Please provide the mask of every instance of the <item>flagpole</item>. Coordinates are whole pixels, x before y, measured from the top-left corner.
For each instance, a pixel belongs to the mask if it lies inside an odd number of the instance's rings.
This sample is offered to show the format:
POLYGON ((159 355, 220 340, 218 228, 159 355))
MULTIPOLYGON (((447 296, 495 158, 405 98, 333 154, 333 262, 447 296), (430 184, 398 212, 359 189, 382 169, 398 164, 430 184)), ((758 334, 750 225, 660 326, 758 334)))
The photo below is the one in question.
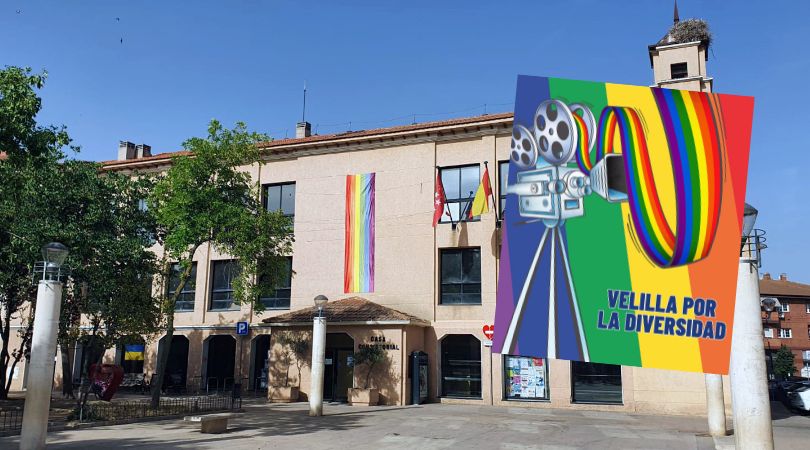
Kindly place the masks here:
MULTIPOLYGON (((500 214, 499 207, 499 203, 496 203, 494 193, 491 198, 492 205, 495 212, 496 220, 496 228, 500 228, 501 219, 500 214)), ((485 173, 488 174, 488 161, 484 161, 485 169, 485 173)), ((498 176, 501 176, 500 172, 498 167, 498 176)), ((499 185, 499 196, 500 194, 500 184, 499 185)), ((500 178, 498 182, 500 183, 500 178)))

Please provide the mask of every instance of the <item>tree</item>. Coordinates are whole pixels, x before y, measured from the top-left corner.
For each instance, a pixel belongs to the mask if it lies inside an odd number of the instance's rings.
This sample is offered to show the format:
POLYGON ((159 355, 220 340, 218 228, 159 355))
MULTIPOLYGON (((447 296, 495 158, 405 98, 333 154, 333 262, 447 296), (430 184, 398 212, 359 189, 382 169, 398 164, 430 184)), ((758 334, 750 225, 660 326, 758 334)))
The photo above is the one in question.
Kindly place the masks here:
POLYGON ((193 258, 198 248, 208 242, 239 260, 241 270, 233 285, 236 304, 250 303, 258 310, 263 309, 259 299, 261 295, 269 295, 285 267, 284 255, 290 254, 293 238, 289 231, 290 221, 279 212, 268 212, 262 206, 258 190, 247 173, 240 168, 260 161, 260 153, 256 143, 269 139, 264 135, 248 131, 243 123, 238 123, 234 129, 224 129, 217 120, 210 122, 207 138, 191 138, 182 145, 191 154, 173 158, 171 166, 157 181, 148 199, 148 206, 157 221, 157 239, 163 248, 160 258, 161 289, 166 293, 160 307, 165 325, 164 350, 158 352, 158 361, 152 384, 152 406, 158 406, 170 345, 174 330, 173 322, 176 303, 191 274, 193 258), (172 282, 173 292, 167 292, 174 262, 179 264, 180 270, 172 282))
POLYGON ((785 379, 791 376, 796 370, 794 363, 794 354, 786 345, 782 345, 779 350, 775 353, 773 362, 774 368, 774 372, 779 378, 785 379))
POLYGON ((367 370, 364 387, 363 389, 369 389, 371 375, 375 366, 383 361, 387 358, 387 354, 381 345, 364 345, 353 355, 354 367, 366 365, 367 366, 367 370))
POLYGON ((123 333, 150 331, 158 326, 157 304, 151 293, 150 280, 156 269, 154 255, 146 251, 148 231, 154 225, 149 215, 138 207, 137 199, 144 197, 149 187, 148 180, 137 180, 115 174, 101 174, 99 164, 68 159, 64 149, 71 144, 64 127, 42 127, 34 119, 42 104, 35 91, 43 85, 45 75, 32 75, 30 69, 10 68, 0 70, 0 147, 7 156, 0 160, 0 303, 2 307, 0 322, 2 345, 0 352, 0 398, 6 397, 11 383, 6 377, 20 360, 26 357, 30 343, 30 325, 35 303, 34 262, 42 259, 39 249, 47 242, 56 241, 64 243, 71 250, 66 264, 73 272, 65 284, 59 336, 63 352, 63 380, 69 385, 71 379, 66 347, 87 332, 78 322, 83 314, 92 326, 91 337, 105 348, 113 344, 123 333), (19 333, 21 344, 17 349, 9 349, 11 322, 21 322, 24 326, 19 333))
POLYGON ((301 369, 306 362, 309 350, 309 342, 307 338, 299 333, 289 331, 280 334, 277 342, 281 345, 281 357, 285 366, 285 378, 284 387, 289 386, 289 370, 292 358, 295 358, 295 362, 297 369, 298 375, 297 379, 298 387, 300 387, 301 377, 301 369))

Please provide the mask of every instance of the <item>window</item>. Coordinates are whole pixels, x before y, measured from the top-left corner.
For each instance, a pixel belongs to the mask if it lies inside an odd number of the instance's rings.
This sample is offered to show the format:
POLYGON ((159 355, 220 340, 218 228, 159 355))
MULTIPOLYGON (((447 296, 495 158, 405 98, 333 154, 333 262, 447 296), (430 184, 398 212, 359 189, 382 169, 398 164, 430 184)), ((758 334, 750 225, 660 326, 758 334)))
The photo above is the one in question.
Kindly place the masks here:
POLYGON ((445 194, 446 200, 445 211, 440 220, 441 223, 455 222, 462 221, 475 221, 479 220, 478 218, 468 219, 468 213, 474 196, 480 182, 480 166, 476 164, 474 165, 441 169, 441 179, 445 194))
POLYGON ((810 350, 803 350, 802 353, 802 360, 806 362, 809 361, 810 361, 810 350))
POLYGON ((617 365, 571 361, 572 385, 572 400, 576 403, 622 403, 622 391, 621 366, 617 365))
POLYGON ((499 213, 502 220, 504 218, 503 213, 505 209, 506 204, 506 200, 509 169, 509 161, 500 161, 499 164, 499 175, 498 173, 499 181, 499 213))
POLYGON ((266 297, 261 297, 260 300, 265 309, 290 309, 292 269, 292 257, 286 257, 283 272, 273 294, 266 297))
POLYGON ((232 309, 233 305, 233 281, 240 275, 240 267, 238 261, 234 260, 225 260, 221 261, 214 261, 212 271, 211 299, 210 310, 219 310, 232 309))
POLYGON ((504 398, 508 400, 543 400, 548 399, 548 389, 547 385, 548 373, 547 365, 545 359, 540 358, 504 355, 504 379, 505 383, 504 394, 504 398))
POLYGON ((764 337, 768 338, 772 338, 774 337, 773 330, 772 328, 764 328, 764 337))
POLYGON ((810 314, 810 303, 806 303, 808 304, 805 304, 806 313, 810 314))
POLYGON ((269 211, 276 211, 280 210, 282 214, 292 219, 295 214, 295 194, 296 186, 293 181, 292 183, 274 184, 264 186, 265 190, 265 208, 269 211))
MULTIPOLYGON (((175 304, 175 311, 194 311, 196 284, 196 277, 197 263, 193 261, 191 272, 175 304)), ((178 262, 171 265, 171 274, 168 285, 167 296, 172 295, 179 285, 182 268, 178 262)))
POLYGON ((442 396, 447 397, 481 398, 481 342, 472 335, 448 335, 441 341, 441 370, 442 396))
POLYGON ((671 79, 686 78, 688 75, 688 68, 686 62, 671 64, 671 79))
POLYGON ((440 267, 441 279, 440 304, 481 304, 480 248, 468 248, 466 249, 440 249, 440 267))
POLYGON ((779 311, 779 312, 784 313, 789 312, 790 310, 790 304, 786 302, 780 302, 779 311))
POLYGON ((780 328, 779 331, 779 338, 792 338, 792 330, 789 328, 780 328))

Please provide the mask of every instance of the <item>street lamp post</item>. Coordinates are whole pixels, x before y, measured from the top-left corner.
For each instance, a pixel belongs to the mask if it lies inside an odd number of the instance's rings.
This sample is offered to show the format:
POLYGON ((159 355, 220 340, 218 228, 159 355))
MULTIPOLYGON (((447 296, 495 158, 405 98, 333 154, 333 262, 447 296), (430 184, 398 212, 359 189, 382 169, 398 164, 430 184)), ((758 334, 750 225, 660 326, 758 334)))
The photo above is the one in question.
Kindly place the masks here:
POLYGON ((755 449, 760 450, 773 450, 773 439, 770 404, 767 381, 760 299, 758 270, 760 263, 760 251, 764 246, 763 232, 754 229, 757 213, 756 209, 746 203, 743 220, 743 233, 738 275, 730 367, 729 373, 731 381, 735 444, 737 450, 755 449))
POLYGON ((64 273, 63 264, 69 249, 61 243, 50 243, 42 248, 43 261, 35 264, 35 273, 42 272, 38 285, 34 322, 32 332, 31 349, 29 363, 26 369, 28 378, 28 387, 26 393, 19 450, 37 450, 45 448, 55 360, 56 345, 61 303, 62 285, 61 278, 64 273))
POLYGON ((318 316, 313 319, 313 331, 311 373, 311 385, 309 398, 310 408, 309 416, 322 416, 323 410, 323 385, 325 366, 326 319, 323 313, 323 309, 329 299, 323 295, 319 295, 313 299, 318 309, 318 316))

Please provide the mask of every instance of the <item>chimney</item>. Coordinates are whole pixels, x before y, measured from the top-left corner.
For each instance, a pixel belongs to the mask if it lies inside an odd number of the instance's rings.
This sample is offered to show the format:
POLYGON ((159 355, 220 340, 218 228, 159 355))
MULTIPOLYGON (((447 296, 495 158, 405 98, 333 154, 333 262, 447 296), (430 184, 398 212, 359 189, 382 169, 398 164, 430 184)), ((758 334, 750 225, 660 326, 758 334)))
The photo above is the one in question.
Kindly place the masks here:
POLYGON ((779 279, 781 281, 788 281, 788 278, 786 273, 781 273, 779 279))
POLYGON ((298 122, 296 125, 296 138, 303 138, 311 136, 311 124, 305 121, 303 122, 298 122))
POLYGON ((140 144, 136 145, 136 158, 140 158, 152 156, 151 153, 151 146, 144 144, 140 144))
POLYGON ((767 272, 763 274, 763 279, 766 280, 771 280, 771 274, 768 272, 767 272))
POLYGON ((127 141, 119 141, 118 160, 120 161, 134 159, 136 152, 136 147, 134 143, 127 141))

